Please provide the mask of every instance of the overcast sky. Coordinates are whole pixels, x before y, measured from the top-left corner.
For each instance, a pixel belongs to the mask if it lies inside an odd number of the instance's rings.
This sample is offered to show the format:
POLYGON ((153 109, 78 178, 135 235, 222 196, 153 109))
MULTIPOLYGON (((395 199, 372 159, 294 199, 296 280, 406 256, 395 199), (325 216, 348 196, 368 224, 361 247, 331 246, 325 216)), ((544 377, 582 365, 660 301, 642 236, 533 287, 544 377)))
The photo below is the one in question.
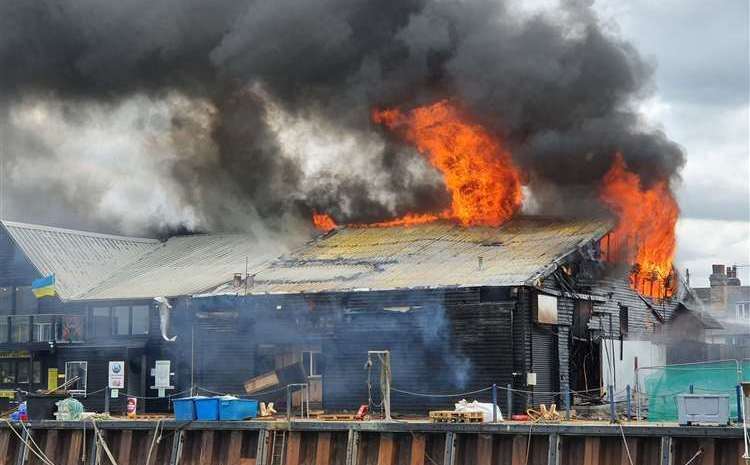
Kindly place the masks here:
MULTIPOLYGON (((656 93, 644 105, 644 112, 651 121, 662 125, 668 136, 683 146, 687 154, 687 160, 678 194, 682 215, 678 227, 678 266, 682 271, 689 267, 693 286, 708 285, 711 263, 750 265, 750 118, 749 105, 750 83, 750 42, 748 0, 723 0, 714 2, 702 0, 600 0, 595 5, 604 20, 616 22, 623 36, 633 42, 643 55, 656 63, 656 93)), ((750 285, 750 266, 739 269, 744 283, 750 285)))

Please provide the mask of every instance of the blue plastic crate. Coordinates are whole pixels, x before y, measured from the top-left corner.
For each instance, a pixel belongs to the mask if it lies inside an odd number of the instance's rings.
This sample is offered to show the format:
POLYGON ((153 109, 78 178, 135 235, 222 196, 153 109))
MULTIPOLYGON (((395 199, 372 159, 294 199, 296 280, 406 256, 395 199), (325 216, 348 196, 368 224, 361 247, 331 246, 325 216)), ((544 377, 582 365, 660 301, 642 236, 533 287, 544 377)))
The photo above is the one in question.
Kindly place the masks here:
POLYGON ((206 421, 215 421, 219 419, 219 397, 207 397, 205 398, 198 398, 194 399, 197 420, 206 421))
POLYGON ((219 416, 221 421, 230 420, 234 420, 234 421, 257 417, 258 413, 258 401, 254 400, 238 399, 220 399, 219 416))
POLYGON ((173 408, 175 416, 175 421, 192 421, 196 419, 196 415, 194 401, 194 397, 188 397, 186 398, 172 399, 173 404, 173 408))

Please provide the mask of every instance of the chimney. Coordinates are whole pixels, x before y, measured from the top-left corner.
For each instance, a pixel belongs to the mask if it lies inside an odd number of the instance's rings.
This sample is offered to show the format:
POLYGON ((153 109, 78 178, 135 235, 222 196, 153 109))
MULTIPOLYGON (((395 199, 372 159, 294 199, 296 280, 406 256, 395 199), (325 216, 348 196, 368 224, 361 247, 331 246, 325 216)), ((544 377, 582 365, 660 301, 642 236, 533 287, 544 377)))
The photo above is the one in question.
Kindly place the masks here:
POLYGON ((739 278, 737 276, 737 266, 735 265, 733 266, 727 267, 727 278, 728 276, 727 285, 730 286, 741 286, 741 282, 739 278))
MULTIPOLYGON (((727 303, 727 287, 729 278, 728 278, 725 265, 721 264, 714 264, 712 267, 712 273, 709 277, 710 287, 710 307, 712 311, 725 312, 727 303)), ((731 266, 729 269, 731 274, 731 266)))

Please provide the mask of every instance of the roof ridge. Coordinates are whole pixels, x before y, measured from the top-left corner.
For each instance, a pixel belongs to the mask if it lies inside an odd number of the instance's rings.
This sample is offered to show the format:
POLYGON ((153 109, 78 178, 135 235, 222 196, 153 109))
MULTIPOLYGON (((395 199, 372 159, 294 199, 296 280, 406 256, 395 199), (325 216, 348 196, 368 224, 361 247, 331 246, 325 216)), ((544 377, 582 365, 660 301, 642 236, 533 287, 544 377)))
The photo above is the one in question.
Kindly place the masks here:
POLYGON ((45 225, 27 223, 5 220, 0 220, 0 221, 6 228, 13 227, 43 231, 56 232, 76 235, 81 236, 117 240, 126 240, 136 242, 153 243, 157 243, 160 241, 155 238, 109 234, 88 231, 63 228, 45 225))

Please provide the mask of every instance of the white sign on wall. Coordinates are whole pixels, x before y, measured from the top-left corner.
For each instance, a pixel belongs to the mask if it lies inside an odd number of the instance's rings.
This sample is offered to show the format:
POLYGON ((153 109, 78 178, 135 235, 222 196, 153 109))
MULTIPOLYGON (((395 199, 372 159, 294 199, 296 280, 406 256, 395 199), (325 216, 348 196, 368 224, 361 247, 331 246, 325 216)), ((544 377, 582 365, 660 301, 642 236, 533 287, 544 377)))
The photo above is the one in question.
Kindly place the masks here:
POLYGON ((111 389, 125 389, 124 377, 125 378, 125 361, 110 361, 109 364, 108 387, 111 389))

